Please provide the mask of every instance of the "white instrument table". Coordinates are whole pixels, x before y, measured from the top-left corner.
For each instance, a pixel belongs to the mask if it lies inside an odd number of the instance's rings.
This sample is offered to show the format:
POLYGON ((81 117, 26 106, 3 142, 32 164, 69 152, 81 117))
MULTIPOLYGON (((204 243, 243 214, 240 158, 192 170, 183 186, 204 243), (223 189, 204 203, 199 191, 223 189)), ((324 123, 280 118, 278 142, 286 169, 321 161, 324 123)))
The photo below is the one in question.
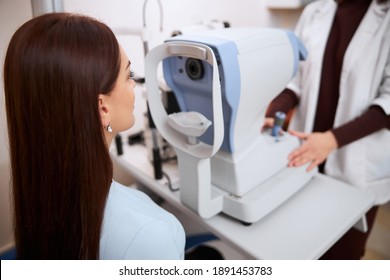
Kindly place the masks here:
MULTIPOLYGON (((259 221, 249 226, 245 226, 240 222, 225 215, 221 214, 209 219, 203 219, 180 202, 179 192, 171 192, 166 184, 166 179, 155 180, 152 163, 148 159, 148 155, 146 147, 139 145, 130 146, 124 143, 123 148, 123 155, 118 157, 114 146, 110 149, 112 158, 122 167, 137 181, 167 201, 184 214, 199 222, 207 229, 249 259, 317 259, 324 253, 348 230, 356 224, 373 205, 373 199, 369 194, 322 174, 318 174, 299 192, 281 206, 259 221)), ((163 169, 170 177, 174 188, 179 187, 179 177, 177 164, 163 164, 163 169)))

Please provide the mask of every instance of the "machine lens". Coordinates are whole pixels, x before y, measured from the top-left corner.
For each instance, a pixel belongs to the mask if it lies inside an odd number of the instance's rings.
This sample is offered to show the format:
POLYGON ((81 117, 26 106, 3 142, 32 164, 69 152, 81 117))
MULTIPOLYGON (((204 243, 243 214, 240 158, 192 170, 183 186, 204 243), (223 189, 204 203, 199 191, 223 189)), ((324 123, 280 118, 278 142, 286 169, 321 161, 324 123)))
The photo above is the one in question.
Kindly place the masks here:
POLYGON ((204 77, 204 68, 202 63, 201 60, 192 58, 188 58, 185 65, 186 69, 186 72, 189 78, 193 80, 198 80, 204 77))

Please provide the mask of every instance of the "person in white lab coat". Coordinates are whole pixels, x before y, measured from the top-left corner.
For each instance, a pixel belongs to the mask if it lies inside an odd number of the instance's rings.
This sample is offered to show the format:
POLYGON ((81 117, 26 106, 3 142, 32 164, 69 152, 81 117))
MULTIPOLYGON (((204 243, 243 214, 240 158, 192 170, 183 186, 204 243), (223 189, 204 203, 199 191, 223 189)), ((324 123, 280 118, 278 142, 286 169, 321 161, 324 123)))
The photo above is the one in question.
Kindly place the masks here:
MULTIPOLYGON (((388 202, 390 197, 390 0, 318 0, 305 7, 296 27, 296 33, 308 50, 308 59, 301 63, 298 73, 284 91, 272 102, 268 111, 265 126, 271 126, 276 111, 288 112, 295 107, 290 124, 290 132, 303 140, 303 144, 289 154, 289 166, 309 165, 308 170, 318 166, 320 172, 327 174, 373 194, 376 206, 388 202)), ((359 259, 363 256, 365 245, 369 232, 364 234, 352 228, 322 258, 327 259, 359 259)), ((378 208, 374 206, 367 215, 370 229, 371 228, 378 208)))
POLYGON ((14 217, 14 237, 18 259, 184 259, 185 232, 176 218, 156 204, 145 194, 113 182, 113 167, 109 153, 109 146, 117 133, 129 129, 134 123, 135 82, 132 78, 132 66, 126 54, 120 46, 114 34, 108 26, 90 17, 64 13, 50 13, 32 19, 23 24, 14 34, 8 47, 4 65, 4 83, 12 175, 12 190, 14 217))

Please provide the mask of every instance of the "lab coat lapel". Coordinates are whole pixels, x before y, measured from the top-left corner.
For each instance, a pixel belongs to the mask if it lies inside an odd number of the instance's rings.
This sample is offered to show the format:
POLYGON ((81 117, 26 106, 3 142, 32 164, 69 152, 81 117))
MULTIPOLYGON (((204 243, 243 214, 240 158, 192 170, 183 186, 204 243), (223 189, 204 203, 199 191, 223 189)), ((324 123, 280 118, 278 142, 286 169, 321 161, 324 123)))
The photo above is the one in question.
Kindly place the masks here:
MULTIPOLYGON (((343 62, 343 74, 345 79, 353 68, 354 70, 354 62, 358 59, 360 55, 364 55, 363 51, 365 50, 366 45, 370 44, 370 41, 377 31, 385 17, 389 5, 381 5, 374 1, 373 0, 367 12, 358 28, 355 33, 346 51, 345 56, 343 62)), ((342 94, 342 92, 339 93, 342 94)))

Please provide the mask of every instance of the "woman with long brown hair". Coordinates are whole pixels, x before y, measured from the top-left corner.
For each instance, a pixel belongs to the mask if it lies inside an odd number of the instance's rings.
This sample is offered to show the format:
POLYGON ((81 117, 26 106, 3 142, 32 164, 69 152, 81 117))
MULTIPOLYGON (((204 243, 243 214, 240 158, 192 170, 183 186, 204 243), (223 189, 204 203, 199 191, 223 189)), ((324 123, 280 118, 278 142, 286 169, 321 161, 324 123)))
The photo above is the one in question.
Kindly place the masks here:
POLYGON ((86 16, 62 13, 54 13, 40 16, 25 23, 16 32, 9 43, 4 66, 4 81, 12 176, 12 191, 14 215, 14 234, 18 258, 23 259, 170 259, 183 258, 184 242, 184 231, 178 220, 155 204, 142 193, 113 182, 113 168, 108 149, 116 133, 130 128, 134 123, 134 83, 130 68, 131 64, 112 32, 105 24, 86 16))

